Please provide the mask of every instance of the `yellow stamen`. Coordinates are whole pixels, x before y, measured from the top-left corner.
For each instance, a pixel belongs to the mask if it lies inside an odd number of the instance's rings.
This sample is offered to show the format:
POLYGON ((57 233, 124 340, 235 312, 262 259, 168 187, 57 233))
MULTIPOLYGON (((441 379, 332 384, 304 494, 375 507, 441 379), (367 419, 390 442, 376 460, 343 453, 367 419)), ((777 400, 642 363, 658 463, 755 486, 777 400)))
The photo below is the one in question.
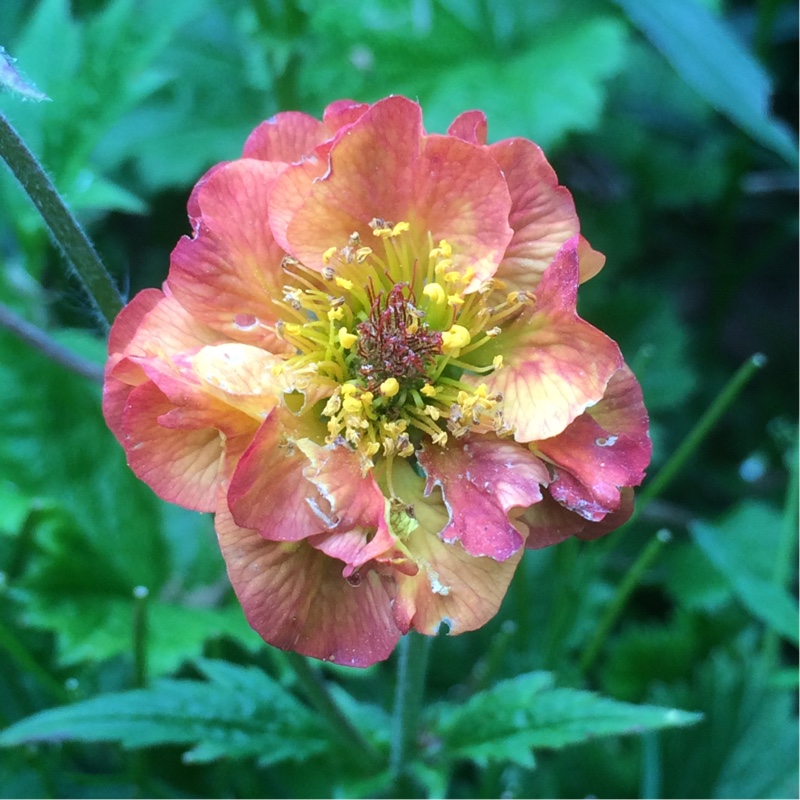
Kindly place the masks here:
POLYGON ((355 345, 358 339, 357 335, 348 331, 346 327, 340 327, 338 333, 338 339, 343 348, 350 349, 355 345))
POLYGON ((391 377, 380 383, 380 393, 386 397, 392 397, 398 394, 400 387, 399 383, 396 378, 391 377))
POLYGON ((328 264, 333 258, 337 252, 337 249, 334 245, 325 251, 322 256, 324 264, 328 264))
POLYGON ((465 327, 455 324, 449 330, 442 333, 442 348, 445 353, 449 354, 461 349, 469 344, 471 340, 470 332, 465 327))
POLYGON ((423 289, 423 294, 430 299, 432 303, 439 305, 444 305, 447 299, 445 291, 441 285, 437 283, 428 283, 423 289))

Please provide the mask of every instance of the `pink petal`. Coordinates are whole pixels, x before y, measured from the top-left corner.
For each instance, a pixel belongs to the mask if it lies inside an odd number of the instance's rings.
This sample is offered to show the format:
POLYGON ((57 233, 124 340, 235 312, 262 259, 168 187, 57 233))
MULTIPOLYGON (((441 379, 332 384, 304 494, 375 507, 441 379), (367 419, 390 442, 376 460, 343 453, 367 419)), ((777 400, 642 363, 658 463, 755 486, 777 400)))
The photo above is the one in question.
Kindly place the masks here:
POLYGON ((507 560, 523 546, 523 537, 507 516, 513 507, 526 507, 541 500, 541 486, 549 483, 549 473, 542 461, 521 445, 486 434, 465 440, 455 440, 445 448, 427 445, 417 457, 427 476, 425 494, 429 496, 436 485, 441 487, 451 519, 440 535, 445 543, 459 541, 470 556, 488 556, 499 561, 507 560))
POLYGON ((444 623, 452 634, 458 634, 481 627, 496 614, 522 553, 521 549, 504 561, 469 555, 458 541, 451 545, 441 540, 440 533, 448 525, 448 511, 438 492, 426 497, 423 493, 423 482, 406 463, 396 461, 394 469, 394 487, 401 500, 414 506, 414 514, 420 526, 409 533, 404 543, 419 564, 419 571, 415 576, 395 572, 398 589, 394 607, 399 626, 404 629, 409 625, 426 634, 436 634, 444 623))
POLYGON ((175 407, 153 383, 149 382, 132 389, 122 418, 123 442, 131 469, 143 481, 148 484, 159 497, 190 509, 201 511, 213 511, 216 506, 217 484, 225 446, 218 430, 211 428, 192 430, 164 428, 157 420, 175 407))
POLYGON ((284 253, 274 240, 270 229, 267 202, 273 184, 283 165, 251 159, 242 159, 227 164, 208 175, 194 193, 194 203, 199 214, 194 238, 183 237, 172 252, 168 284, 175 296, 192 316, 232 339, 260 346, 275 352, 289 351, 286 343, 276 337, 272 328, 282 313, 272 298, 281 297, 285 276, 281 268, 284 253))
POLYGON ((265 540, 258 532, 238 527, 222 501, 215 520, 218 539, 227 565, 229 577, 250 624, 269 644, 309 656, 349 666, 365 667, 387 658, 394 648, 401 634, 393 618, 390 593, 379 574, 369 570, 355 586, 342 576, 341 563, 303 542, 274 542, 265 540))
POLYGON ((488 127, 486 117, 484 113, 478 110, 473 110, 464 112, 457 116, 448 129, 448 135, 454 136, 475 145, 485 145, 487 140, 488 127))
POLYGON ((311 501, 318 503, 319 494, 315 486, 303 476, 303 471, 309 464, 307 456, 296 446, 299 431, 291 427, 292 421, 289 415, 276 409, 267 418, 238 462, 230 482, 228 503, 237 524, 256 531, 264 538, 276 541, 296 541, 327 530, 328 525, 312 508, 311 501))
POLYGON ((153 287, 139 292, 122 310, 116 318, 109 333, 108 350, 109 355, 124 352, 136 333, 146 315, 164 298, 163 292, 153 287))
POLYGON ((495 159, 505 175, 512 202, 512 207, 509 221, 514 233, 495 277, 504 282, 509 290, 533 291, 563 244, 579 232, 579 222, 571 194, 565 187, 559 186, 557 177, 540 148, 526 139, 516 138, 502 141, 488 147, 488 151, 495 159))
POLYGON ((648 419, 639 385, 626 365, 612 376, 603 399, 574 421, 558 436, 537 443, 537 450, 555 464, 555 476, 550 488, 553 497, 568 508, 590 520, 597 521, 610 511, 618 510, 620 502, 620 488, 638 485, 642 480, 651 456, 651 444, 648 433, 648 419))
POLYGON ((577 238, 573 238, 560 252, 544 275, 537 290, 535 303, 530 305, 490 344, 481 351, 488 359, 496 353, 504 355, 503 367, 483 379, 477 376, 468 379, 475 384, 485 382, 490 390, 503 394, 505 421, 516 428, 514 436, 518 442, 527 442, 550 438, 560 433, 589 406, 601 399, 610 378, 623 363, 617 345, 603 333, 579 318, 574 310, 578 280, 577 238))
POLYGON ((323 117, 323 121, 330 135, 332 135, 345 126, 351 124, 361 117, 369 108, 369 104, 359 103, 355 101, 344 99, 333 102, 326 107, 323 117))
POLYGON ((278 113, 255 128, 246 141, 242 154, 243 158, 275 162, 294 163, 309 153, 326 138, 326 129, 322 122, 304 113, 292 111, 278 113))

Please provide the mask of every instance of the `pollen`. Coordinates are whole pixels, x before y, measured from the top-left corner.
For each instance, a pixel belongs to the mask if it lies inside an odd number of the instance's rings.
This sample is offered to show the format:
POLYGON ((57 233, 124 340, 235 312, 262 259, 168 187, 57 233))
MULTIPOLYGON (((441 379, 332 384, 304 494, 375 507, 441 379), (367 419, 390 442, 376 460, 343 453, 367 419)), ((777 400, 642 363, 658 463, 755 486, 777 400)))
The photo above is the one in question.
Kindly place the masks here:
POLYGON ((358 340, 358 336, 348 331, 346 327, 341 327, 338 331, 338 339, 343 348, 350 349, 355 345, 358 340))
POLYGON ((394 377, 390 377, 380 384, 380 391, 383 396, 390 398, 398 394, 400 387, 398 380, 394 377))
POLYGON ((471 340, 470 332, 461 325, 455 324, 447 331, 442 333, 442 348, 445 353, 452 353, 461 349, 469 344, 471 340))

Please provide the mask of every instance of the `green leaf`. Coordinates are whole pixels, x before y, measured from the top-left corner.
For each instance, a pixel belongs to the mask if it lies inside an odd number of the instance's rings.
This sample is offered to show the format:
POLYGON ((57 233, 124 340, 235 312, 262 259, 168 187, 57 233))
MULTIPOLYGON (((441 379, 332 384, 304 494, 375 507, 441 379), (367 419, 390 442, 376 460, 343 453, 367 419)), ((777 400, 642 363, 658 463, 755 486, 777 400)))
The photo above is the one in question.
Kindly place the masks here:
POLYGON ((36 742, 68 741, 77 742, 120 742, 124 748, 132 749, 162 745, 192 745, 183 758, 189 762, 206 762, 224 758, 256 758, 259 764, 268 765, 291 759, 303 759, 326 750, 330 743, 323 733, 325 729, 308 709, 259 669, 201 660, 197 665, 210 681, 164 680, 156 682, 152 688, 103 695, 78 703, 45 711, 14 724, 0 734, 0 747, 36 742))
POLYGON ((49 99, 46 95, 38 90, 34 84, 24 78, 14 64, 14 59, 6 53, 4 49, 0 46, 0 87, 20 96, 24 98, 39 101, 49 99))
POLYGON ((619 71, 623 63, 626 29, 616 20, 606 17, 590 17, 577 23, 560 21, 540 27, 520 56, 500 58, 472 58, 441 74, 431 92, 421 94, 429 126, 434 130, 444 130, 458 113, 469 108, 480 108, 487 114, 491 140, 521 135, 528 136, 547 150, 560 143, 569 132, 592 129, 599 118, 605 99, 604 82, 619 71))
POLYGON ((690 725, 700 720, 700 715, 675 709, 646 705, 636 705, 602 697, 587 691, 555 687, 551 673, 533 672, 500 682, 490 689, 475 695, 462 706, 442 705, 435 712, 435 733, 449 757, 471 759, 481 763, 489 761, 509 761, 528 768, 535 766, 532 750, 539 748, 560 748, 603 736, 635 734, 666 727, 690 725))
POLYGON ((783 522, 779 513, 764 504, 746 501, 740 505, 717 527, 701 522, 691 523, 689 528, 695 542, 711 562, 726 578, 737 597, 749 612, 793 643, 798 644, 798 625, 800 619, 797 600, 772 580, 772 565, 783 522))
POLYGON ((792 165, 797 165, 797 143, 788 126, 771 116, 769 107, 771 90, 769 77, 761 65, 735 37, 722 20, 696 0, 614 0, 662 53, 686 82, 736 125, 757 141, 779 154, 792 165))

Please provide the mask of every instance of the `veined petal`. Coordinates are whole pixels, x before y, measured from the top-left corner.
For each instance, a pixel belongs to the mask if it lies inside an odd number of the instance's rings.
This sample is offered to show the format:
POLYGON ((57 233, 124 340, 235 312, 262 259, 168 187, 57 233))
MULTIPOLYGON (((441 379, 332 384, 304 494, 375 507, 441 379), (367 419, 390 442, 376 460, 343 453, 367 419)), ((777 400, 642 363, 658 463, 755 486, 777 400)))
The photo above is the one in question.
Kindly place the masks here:
POLYGON ((368 571, 356 586, 343 577, 341 563, 303 542, 275 542, 265 540, 259 533, 237 526, 222 500, 214 521, 231 582, 251 626, 269 643, 277 647, 343 665, 363 667, 388 658, 402 634, 394 620, 391 605, 391 588, 377 572, 368 571))
POLYGON ((451 124, 447 130, 448 135, 454 136, 472 144, 481 145, 485 145, 487 140, 488 126, 485 114, 478 110, 471 110, 459 114, 451 124))
POLYGON ((625 366, 612 376, 603 399, 575 420, 558 436, 537 443, 535 449, 556 465, 554 479, 549 491, 561 504, 592 521, 597 521, 620 506, 620 489, 640 484, 651 456, 651 444, 648 434, 648 420, 639 385, 629 368, 625 366))
POLYGON ((503 176, 493 159, 480 149, 454 137, 424 136, 420 106, 402 97, 390 97, 374 105, 341 133, 332 146, 325 171, 313 159, 288 169, 277 181, 269 205, 276 239, 306 266, 320 271, 324 267, 323 254, 330 246, 345 246, 351 233, 357 232, 366 244, 375 242, 369 223, 375 218, 410 222, 416 253, 427 258, 430 233, 435 242, 445 238, 453 247, 454 269, 464 271, 471 267, 476 275, 475 284, 492 275, 512 234, 507 223, 510 201, 503 176))
POLYGON ((131 390, 122 418, 123 441, 131 470, 163 499, 197 511, 213 511, 216 506, 217 487, 224 450, 224 444, 219 432, 214 427, 197 430, 163 427, 157 420, 175 407, 153 383, 149 381, 131 390))
POLYGON ((292 163, 298 161, 327 138, 326 126, 318 120, 302 112, 286 111, 277 114, 258 125, 248 137, 244 146, 242 157, 274 162, 292 163))
POLYGON ((440 486, 451 519, 439 536, 447 543, 459 542, 470 556, 488 556, 498 561, 506 560, 523 547, 524 537, 509 519, 508 510, 517 507, 527 507, 542 499, 541 486, 549 484, 549 472, 542 461, 521 445, 486 434, 452 442, 445 448, 427 445, 417 458, 428 476, 424 494, 429 497, 436 485, 440 486))
POLYGON ((272 299, 281 296, 284 277, 281 267, 284 252, 272 237, 267 206, 268 198, 276 177, 285 167, 281 164, 246 158, 227 164, 208 175, 196 189, 192 199, 198 213, 194 238, 182 237, 172 254, 168 284, 177 299, 197 319, 234 340, 261 346, 274 352, 285 352, 288 346, 274 335, 273 326, 281 314, 272 299))
POLYGON ((161 290, 154 288, 149 288, 138 293, 122 310, 116 318, 109 333, 108 350, 109 355, 123 353, 133 339, 147 314, 160 302, 164 299, 164 294, 161 290))
POLYGON ((323 121, 329 133, 331 136, 347 125, 351 124, 361 117, 369 108, 369 104, 361 103, 347 99, 342 99, 329 104, 326 108, 323 115, 323 121))
POLYGON ((310 432, 298 430, 296 420, 286 412, 276 408, 262 424, 248 448, 240 458, 230 481, 227 503, 237 524, 257 531, 263 538, 278 541, 297 541, 327 530, 329 526, 314 510, 311 503, 318 504, 319 494, 315 486, 302 474, 309 463, 307 456, 297 447, 296 440, 310 432))
POLYGON ((502 353, 504 366, 486 378, 472 377, 470 383, 486 383, 489 389, 503 395, 505 421, 516 428, 514 438, 521 443, 550 438, 560 433, 587 408, 601 399, 610 378, 623 362, 617 345, 603 333, 578 317, 575 311, 575 300, 578 281, 577 238, 573 238, 561 250, 544 275, 537 290, 535 302, 523 308, 521 314, 481 352, 485 359, 502 353))
POLYGON ((426 497, 423 493, 423 482, 405 462, 395 463, 394 484, 398 495, 404 502, 412 504, 418 526, 409 533, 404 543, 420 566, 417 575, 394 573, 398 589, 395 601, 395 616, 401 628, 406 628, 409 624, 422 633, 435 635, 444 623, 450 634, 458 634, 479 628, 496 614, 522 553, 522 549, 503 561, 469 555, 459 542, 449 544, 441 540, 440 533, 448 524, 447 508, 436 492, 426 497))
POLYGON ((565 242, 579 232, 579 222, 572 197, 569 191, 559 184, 555 173, 538 146, 526 139, 514 138, 499 142, 488 147, 488 151, 495 159, 505 175, 512 201, 512 206, 509 221, 514 233, 495 277, 503 282, 509 290, 533 291, 565 242))

